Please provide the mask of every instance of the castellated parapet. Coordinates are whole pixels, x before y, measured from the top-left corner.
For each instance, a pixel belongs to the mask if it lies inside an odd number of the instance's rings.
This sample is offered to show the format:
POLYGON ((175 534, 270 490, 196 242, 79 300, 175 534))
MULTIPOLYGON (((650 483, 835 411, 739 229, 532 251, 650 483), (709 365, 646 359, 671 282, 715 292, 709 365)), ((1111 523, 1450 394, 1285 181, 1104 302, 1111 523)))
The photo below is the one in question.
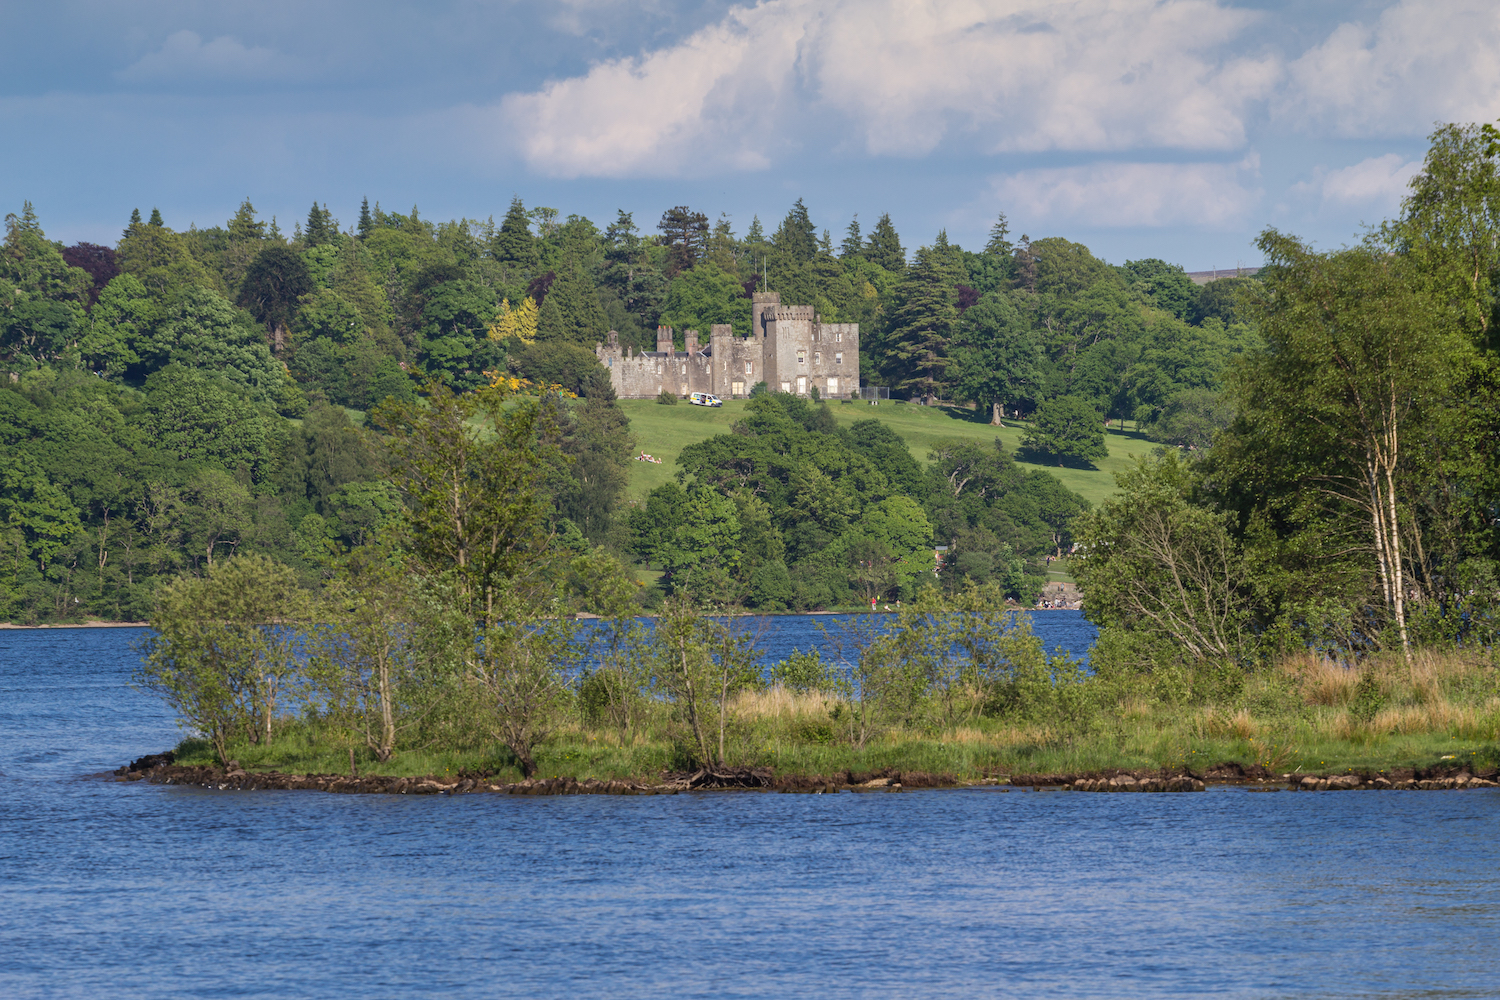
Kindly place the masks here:
POLYGON ((749 336, 739 337, 729 325, 712 325, 706 347, 700 341, 700 330, 684 331, 684 351, 676 352, 672 327, 658 326, 656 352, 622 350, 617 332, 611 331, 606 342, 596 346, 596 357, 610 372, 612 384, 619 398, 652 398, 666 391, 683 397, 692 392, 707 392, 725 398, 745 397, 757 382, 765 382, 768 389, 807 397, 815 387, 823 398, 848 398, 859 393, 859 324, 822 324, 812 306, 781 304, 778 292, 755 292, 751 299, 749 336))

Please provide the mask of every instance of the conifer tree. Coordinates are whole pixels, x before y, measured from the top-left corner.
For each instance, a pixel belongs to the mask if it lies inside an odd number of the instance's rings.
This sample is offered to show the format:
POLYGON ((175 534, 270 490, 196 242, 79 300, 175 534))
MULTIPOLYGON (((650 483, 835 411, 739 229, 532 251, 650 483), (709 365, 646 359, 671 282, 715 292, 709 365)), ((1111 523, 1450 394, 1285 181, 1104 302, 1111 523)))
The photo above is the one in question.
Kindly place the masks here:
POLYGON ((321 208, 315 200, 309 212, 306 226, 303 234, 305 243, 309 247, 316 247, 331 242, 336 235, 337 231, 330 212, 324 204, 321 208))
POLYGON ((847 228, 845 237, 841 244, 839 257, 844 260, 862 257, 864 253, 860 226, 856 214, 847 228))
POLYGON ((232 242, 255 241, 264 239, 266 235, 266 224, 257 219, 255 209, 247 196, 227 225, 228 237, 232 242))
POLYGON ((122 234, 122 238, 127 237, 142 225, 142 218, 138 208, 133 208, 128 225, 122 234))
POLYGON ((782 263, 799 265, 811 262, 817 254, 818 246, 817 231, 811 222, 803 200, 799 198, 771 239, 772 245, 780 257, 786 258, 782 263))
POLYGON ((544 341, 570 342, 591 346, 604 338, 609 327, 595 289, 584 270, 577 254, 569 252, 558 266, 556 279, 547 291, 537 318, 537 338, 544 341))
POLYGON ((362 240, 367 239, 373 231, 374 225, 367 196, 362 201, 357 231, 358 237, 362 240))
POLYGON ((522 274, 533 274, 539 266, 539 257, 536 239, 531 232, 528 214, 520 198, 514 197, 490 248, 491 257, 499 263, 517 268, 522 274))
POLYGON ((898 235, 891 222, 889 213, 883 213, 871 234, 865 248, 864 258, 890 272, 898 274, 906 270, 906 256, 898 235))
POLYGON ((957 321, 956 287, 965 276, 956 248, 949 243, 945 231, 940 231, 933 244, 919 249, 911 267, 901 283, 885 340, 885 365, 893 387, 931 402, 947 388, 951 338, 957 321))
POLYGON ((984 249, 984 253, 1009 257, 1015 247, 1008 239, 1009 226, 1005 213, 1001 211, 996 222, 992 227, 989 234, 989 239, 984 249))
POLYGON ((158 209, 153 207, 151 215, 148 222, 148 225, 159 228, 164 226, 164 221, 158 209))

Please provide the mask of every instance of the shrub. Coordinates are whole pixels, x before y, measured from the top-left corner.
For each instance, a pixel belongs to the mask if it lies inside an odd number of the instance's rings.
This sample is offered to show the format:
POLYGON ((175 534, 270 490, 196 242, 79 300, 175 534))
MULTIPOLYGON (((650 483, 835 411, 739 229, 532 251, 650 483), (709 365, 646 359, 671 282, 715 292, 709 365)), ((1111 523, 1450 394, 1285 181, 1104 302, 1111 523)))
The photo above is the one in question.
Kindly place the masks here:
POLYGON ((678 397, 669 391, 664 390, 657 396, 657 402, 662 405, 677 405, 678 401, 678 397))

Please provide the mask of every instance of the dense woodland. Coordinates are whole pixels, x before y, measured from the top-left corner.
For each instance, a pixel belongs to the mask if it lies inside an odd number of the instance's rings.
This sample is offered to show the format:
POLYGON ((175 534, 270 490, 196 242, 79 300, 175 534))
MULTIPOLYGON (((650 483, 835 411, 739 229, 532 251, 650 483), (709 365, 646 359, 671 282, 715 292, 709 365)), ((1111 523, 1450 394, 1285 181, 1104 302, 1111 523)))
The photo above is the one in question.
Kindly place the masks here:
POLYGON ((50 242, 30 204, 9 217, 0 266, 0 540, 0 619, 144 618, 160 578, 205 571, 219 558, 250 550, 274 556, 316 586, 326 554, 359 545, 399 509, 375 438, 356 425, 381 402, 410 403, 439 381, 460 394, 489 384, 492 371, 559 389, 556 459, 545 482, 557 543, 578 554, 595 546, 668 572, 647 603, 686 586, 759 609, 819 607, 911 592, 932 543, 956 545, 967 578, 1000 581, 1018 599, 1036 591, 1040 561, 1061 544, 1078 501, 1044 476, 1020 474, 1006 454, 955 447, 926 475, 878 423, 837 435, 817 408, 786 400, 758 406, 738 437, 695 449, 681 488, 702 502, 680 507, 667 495, 620 517, 630 433, 591 348, 611 328, 628 344, 653 349, 658 323, 683 331, 726 322, 747 333, 750 292, 768 285, 790 302, 814 304, 825 320, 861 323, 863 380, 919 402, 944 399, 1035 418, 1029 446, 1050 460, 1086 462, 1101 453, 1103 420, 1132 418, 1164 441, 1202 447, 1228 418, 1220 393, 1224 364, 1258 343, 1240 315, 1234 280, 1195 287, 1179 268, 1151 259, 1113 268, 1062 238, 1011 241, 1003 217, 982 252, 963 251, 941 234, 910 257, 886 215, 865 234, 855 219, 837 247, 798 201, 769 236, 756 218, 743 234, 688 207, 670 207, 647 234, 624 212, 606 226, 513 201, 502 220, 433 222, 367 205, 348 228, 316 202, 289 235, 246 203, 222 226, 177 232, 135 211, 115 247, 50 242), (734 545, 710 553, 694 519, 717 517, 724 512, 734 545), (678 516, 649 525, 641 515, 666 503, 678 516), (760 463, 749 480, 729 466, 760 463), (755 437, 754 455, 730 455, 755 437))

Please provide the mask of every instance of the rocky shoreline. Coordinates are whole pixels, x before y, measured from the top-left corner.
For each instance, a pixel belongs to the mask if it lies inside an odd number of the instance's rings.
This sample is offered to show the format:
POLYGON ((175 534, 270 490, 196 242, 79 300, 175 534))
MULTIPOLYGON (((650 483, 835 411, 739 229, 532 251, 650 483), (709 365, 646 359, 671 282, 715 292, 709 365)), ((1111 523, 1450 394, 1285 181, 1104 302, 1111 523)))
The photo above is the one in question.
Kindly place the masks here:
POLYGON ((655 781, 561 777, 504 782, 482 772, 410 777, 248 772, 232 760, 229 767, 175 764, 172 752, 145 756, 111 773, 115 781, 189 786, 227 790, 300 790, 350 794, 654 795, 716 790, 749 790, 820 794, 1005 785, 1000 790, 1161 793, 1205 791, 1210 785, 1245 785, 1261 791, 1452 790, 1500 787, 1500 772, 1473 772, 1465 766, 1326 774, 1273 773, 1263 767, 1227 762, 1198 773, 1182 770, 1092 772, 1081 774, 991 774, 977 780, 962 780, 953 775, 888 769, 872 772, 847 771, 828 775, 777 775, 769 768, 731 768, 664 773, 655 781))
POLYGON ((499 782, 483 772, 461 772, 455 775, 407 777, 336 774, 290 774, 274 771, 248 772, 231 760, 228 767, 175 764, 172 752, 145 756, 110 773, 117 782, 145 781, 152 784, 193 786, 226 790, 302 790, 352 794, 453 794, 570 795, 575 794, 642 795, 677 794, 685 792, 734 789, 804 793, 835 793, 843 790, 900 792, 906 789, 956 787, 962 784, 955 776, 906 771, 848 772, 832 775, 777 775, 769 768, 728 768, 687 772, 666 772, 655 782, 565 777, 499 782))

